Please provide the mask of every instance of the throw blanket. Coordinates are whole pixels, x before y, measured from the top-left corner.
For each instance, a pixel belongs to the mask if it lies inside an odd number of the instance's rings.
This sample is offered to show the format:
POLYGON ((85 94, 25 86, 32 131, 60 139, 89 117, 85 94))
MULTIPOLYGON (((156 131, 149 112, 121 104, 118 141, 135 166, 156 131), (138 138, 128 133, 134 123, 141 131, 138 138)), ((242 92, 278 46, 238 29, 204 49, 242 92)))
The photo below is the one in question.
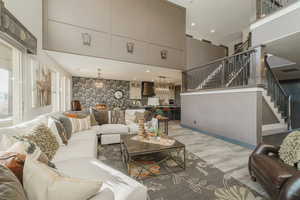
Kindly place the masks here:
POLYGON ((295 131, 291 133, 284 139, 284 140, 280 147, 279 153, 280 159, 281 159, 287 164, 291 166, 293 166, 300 161, 300 131, 295 131))

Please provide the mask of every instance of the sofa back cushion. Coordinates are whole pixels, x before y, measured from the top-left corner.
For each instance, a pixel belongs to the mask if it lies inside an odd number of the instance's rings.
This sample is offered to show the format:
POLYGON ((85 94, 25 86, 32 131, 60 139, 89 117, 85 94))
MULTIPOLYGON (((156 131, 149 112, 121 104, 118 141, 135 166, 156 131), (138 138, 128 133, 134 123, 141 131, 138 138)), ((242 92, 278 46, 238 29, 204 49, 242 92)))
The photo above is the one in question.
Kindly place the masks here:
POLYGON ((132 110, 126 110, 125 113, 125 121, 127 125, 129 125, 135 123, 136 117, 136 112, 139 113, 144 113, 145 111, 145 109, 134 109, 132 110))
POLYGON ((27 200, 23 188, 21 184, 15 175, 6 167, 2 165, 0 165, 0 199, 19 200, 27 200))

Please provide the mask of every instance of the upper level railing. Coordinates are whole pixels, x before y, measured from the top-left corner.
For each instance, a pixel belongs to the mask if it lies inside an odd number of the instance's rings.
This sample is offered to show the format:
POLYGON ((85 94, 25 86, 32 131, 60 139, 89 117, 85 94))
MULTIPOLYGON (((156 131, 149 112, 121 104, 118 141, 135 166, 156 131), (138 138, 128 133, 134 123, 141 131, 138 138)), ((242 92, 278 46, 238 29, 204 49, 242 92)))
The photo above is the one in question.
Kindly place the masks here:
POLYGON ((264 17, 269 15, 283 8, 288 6, 295 2, 300 1, 298 0, 257 0, 257 19, 259 19, 264 18, 264 17))
MULTIPOLYGON (((221 88, 236 87, 247 86, 251 84, 251 68, 250 65, 254 62, 255 56, 254 56, 256 49, 252 49, 234 55, 216 60, 205 65, 188 70, 183 73, 183 82, 185 91, 194 91, 204 89, 212 89, 221 88)), ((253 75, 252 79, 255 77, 253 75)), ((255 83, 252 81, 253 85, 255 83)))

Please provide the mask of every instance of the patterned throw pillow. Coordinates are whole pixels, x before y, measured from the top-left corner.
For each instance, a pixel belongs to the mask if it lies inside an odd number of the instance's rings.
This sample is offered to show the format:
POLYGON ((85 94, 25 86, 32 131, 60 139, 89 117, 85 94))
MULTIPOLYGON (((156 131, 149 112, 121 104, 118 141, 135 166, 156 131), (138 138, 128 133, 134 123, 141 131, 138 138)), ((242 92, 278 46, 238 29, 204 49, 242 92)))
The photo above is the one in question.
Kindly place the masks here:
POLYGON ((123 110, 111 110, 113 111, 109 111, 109 124, 125 124, 125 111, 123 110))
POLYGON ((69 118, 70 122, 71 120, 72 128, 72 133, 74 133, 82 131, 91 129, 91 121, 90 116, 86 116, 88 117, 82 119, 74 118, 69 118))
POLYGON ((16 176, 6 167, 2 165, 0 165, 0 199, 2 200, 6 199, 13 200, 27 200, 24 190, 21 184, 18 180, 16 176))
POLYGON ((300 131, 295 131, 291 133, 283 140, 283 141, 280 147, 279 153, 280 159, 282 159, 284 162, 285 163, 291 166, 295 166, 300 160, 300 131))
POLYGON ((43 124, 39 125, 37 125, 37 126, 33 128, 29 135, 22 136, 22 137, 31 141, 38 146, 41 150, 41 151, 45 153, 49 160, 52 160, 56 153, 59 148, 59 144, 56 139, 55 137, 49 128, 43 124))
POLYGON ((55 123, 58 133, 63 143, 63 144, 67 145, 68 144, 68 140, 66 131, 62 123, 58 120, 54 118, 51 118, 55 123))

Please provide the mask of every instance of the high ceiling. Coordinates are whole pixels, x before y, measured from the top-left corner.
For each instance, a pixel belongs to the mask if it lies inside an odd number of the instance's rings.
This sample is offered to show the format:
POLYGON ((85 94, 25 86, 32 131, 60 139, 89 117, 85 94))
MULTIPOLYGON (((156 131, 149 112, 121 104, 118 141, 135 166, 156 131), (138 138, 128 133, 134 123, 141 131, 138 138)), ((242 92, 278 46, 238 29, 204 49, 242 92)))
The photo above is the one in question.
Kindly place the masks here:
POLYGON ((232 41, 236 40, 241 37, 242 31, 250 27, 250 23, 255 17, 255 0, 168 0, 187 8, 187 33, 188 33, 199 39, 204 39, 212 41, 215 43, 226 43, 231 40, 232 41))

